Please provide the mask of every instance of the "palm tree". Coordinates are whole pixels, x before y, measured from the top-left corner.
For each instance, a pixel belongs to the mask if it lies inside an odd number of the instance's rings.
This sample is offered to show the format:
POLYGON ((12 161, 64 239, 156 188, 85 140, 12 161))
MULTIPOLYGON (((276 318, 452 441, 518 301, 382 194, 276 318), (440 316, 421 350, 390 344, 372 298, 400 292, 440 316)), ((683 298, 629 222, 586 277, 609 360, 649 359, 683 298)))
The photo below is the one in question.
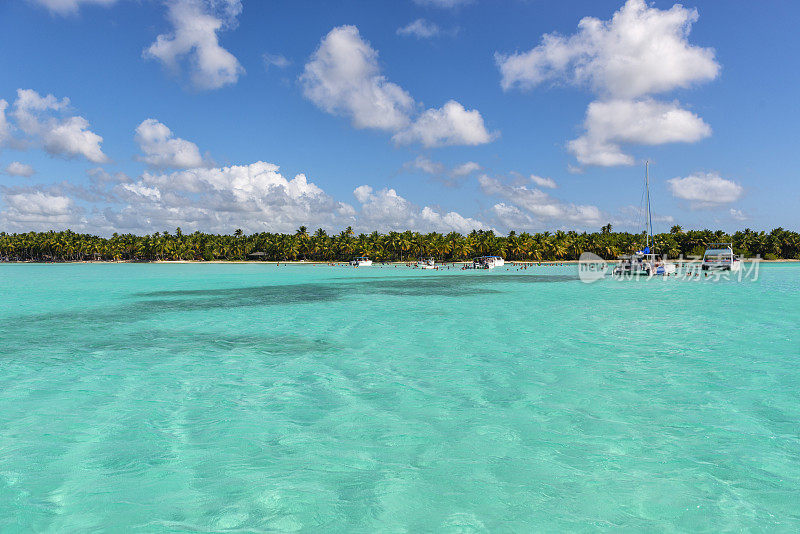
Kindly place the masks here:
MULTIPOLYGON (((616 233, 608 232, 583 233, 558 231, 554 234, 543 232, 534 234, 510 232, 508 236, 497 236, 488 231, 474 231, 466 236, 453 232, 445 235, 435 232, 424 234, 410 231, 353 235, 352 227, 332 237, 320 228, 311 236, 304 226, 293 234, 259 233, 246 237, 242 231, 229 235, 213 235, 196 232, 186 236, 177 228, 175 234, 156 232, 151 235, 115 234, 107 238, 86 234, 76 234, 70 230, 11 234, 0 231, 0 260, 15 261, 64 261, 82 259, 145 261, 179 259, 207 260, 216 259, 243 260, 253 251, 264 252, 263 260, 286 260, 300 257, 327 260, 350 260, 355 252, 382 260, 406 260, 412 255, 432 255, 441 260, 463 260, 475 255, 498 254, 515 260, 574 259, 587 249, 609 259, 622 252, 641 248, 645 234, 616 233)), ((669 232, 654 236, 659 251, 672 257, 701 253, 710 242, 732 242, 738 254, 793 258, 800 256, 800 234, 779 227, 768 233, 746 229, 731 235, 723 231, 687 230, 674 227, 669 232)))

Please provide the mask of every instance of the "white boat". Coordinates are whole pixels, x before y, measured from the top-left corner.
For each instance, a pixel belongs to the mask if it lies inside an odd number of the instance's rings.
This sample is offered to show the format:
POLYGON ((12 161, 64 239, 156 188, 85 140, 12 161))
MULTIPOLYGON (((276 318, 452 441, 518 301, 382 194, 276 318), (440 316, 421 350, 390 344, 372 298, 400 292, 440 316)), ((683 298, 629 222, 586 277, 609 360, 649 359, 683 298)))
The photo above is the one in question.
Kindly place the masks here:
POLYGON ((676 274, 677 268, 675 264, 667 261, 666 256, 656 253, 656 245, 652 231, 652 221, 649 186, 649 162, 647 160, 645 178, 645 202, 646 206, 645 219, 645 245, 642 249, 630 254, 619 255, 619 262, 613 270, 612 275, 617 277, 634 276, 651 276, 676 274))
POLYGON ((425 259, 419 259, 417 263, 417 267, 423 269, 435 269, 435 259, 433 258, 429 258, 425 259))
POLYGON ((350 265, 357 267, 368 267, 372 266, 373 262, 369 258, 365 257, 360 257, 354 259, 350 261, 350 265))
POLYGON ((473 259, 472 269, 492 269, 496 267, 504 266, 504 258, 497 256, 484 256, 473 259))
POLYGON ((734 272, 739 271, 741 267, 741 258, 733 252, 732 243, 711 243, 705 251, 703 257, 701 268, 703 270, 728 270, 734 272))

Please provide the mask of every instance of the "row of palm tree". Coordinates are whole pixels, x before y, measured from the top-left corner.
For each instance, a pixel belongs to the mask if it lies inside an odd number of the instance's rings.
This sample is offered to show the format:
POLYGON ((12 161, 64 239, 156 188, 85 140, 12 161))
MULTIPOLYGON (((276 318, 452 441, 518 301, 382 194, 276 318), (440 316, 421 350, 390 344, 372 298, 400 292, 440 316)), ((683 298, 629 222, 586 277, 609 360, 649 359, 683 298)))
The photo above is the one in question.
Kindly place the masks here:
MULTIPOLYGON (((57 232, 0 233, 0 260, 53 262, 98 260, 121 261, 194 260, 199 261, 227 260, 232 261, 252 260, 277 261, 303 260, 332 262, 348 260, 355 256, 368 256, 378 261, 406 261, 421 257, 434 257, 441 261, 456 261, 484 255, 500 255, 510 260, 551 261, 576 259, 584 252, 592 252, 607 259, 642 247, 645 235, 613 231, 610 223, 595 233, 565 231, 533 233, 510 233, 506 236, 499 236, 490 231, 474 231, 466 235, 453 232, 447 234, 437 233, 400 232, 356 234, 349 227, 337 234, 329 234, 321 228, 312 234, 302 225, 294 234, 262 233, 247 235, 238 229, 231 236, 201 233, 183 234, 180 228, 142 236, 115 233, 109 238, 76 233, 69 230, 57 232)), ((654 236, 658 251, 673 258, 699 256, 709 242, 733 242, 735 252, 748 257, 760 256, 767 259, 800 258, 800 234, 779 227, 768 233, 747 229, 731 235, 721 231, 685 230, 675 225, 669 232, 654 236)))

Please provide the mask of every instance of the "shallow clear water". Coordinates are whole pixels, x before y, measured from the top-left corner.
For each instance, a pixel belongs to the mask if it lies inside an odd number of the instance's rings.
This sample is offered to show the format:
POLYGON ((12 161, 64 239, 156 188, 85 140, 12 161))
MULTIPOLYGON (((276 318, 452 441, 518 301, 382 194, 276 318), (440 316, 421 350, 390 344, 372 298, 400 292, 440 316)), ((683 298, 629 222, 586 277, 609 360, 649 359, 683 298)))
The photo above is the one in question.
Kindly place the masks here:
POLYGON ((651 531, 800 530, 800 266, 764 265, 757 282, 656 281, 579 283, 574 267, 539 267, 523 271, 438 272, 391 268, 352 269, 320 266, 119 264, 115 265, 0 265, 0 532, 171 531, 406 531, 411 532, 647 530, 651 531))

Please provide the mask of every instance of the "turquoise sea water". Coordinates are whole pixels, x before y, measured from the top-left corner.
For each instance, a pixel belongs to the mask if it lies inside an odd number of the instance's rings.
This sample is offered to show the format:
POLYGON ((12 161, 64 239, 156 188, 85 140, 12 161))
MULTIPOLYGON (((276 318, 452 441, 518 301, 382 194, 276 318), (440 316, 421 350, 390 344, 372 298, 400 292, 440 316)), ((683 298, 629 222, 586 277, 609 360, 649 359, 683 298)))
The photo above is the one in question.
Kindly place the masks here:
POLYGON ((686 531, 800 531, 800 265, 762 265, 758 281, 719 282, 675 280, 579 283, 575 267, 539 267, 522 271, 422 271, 399 268, 352 269, 319 265, 0 265, 0 532, 83 532, 100 531, 371 532, 686 531))

